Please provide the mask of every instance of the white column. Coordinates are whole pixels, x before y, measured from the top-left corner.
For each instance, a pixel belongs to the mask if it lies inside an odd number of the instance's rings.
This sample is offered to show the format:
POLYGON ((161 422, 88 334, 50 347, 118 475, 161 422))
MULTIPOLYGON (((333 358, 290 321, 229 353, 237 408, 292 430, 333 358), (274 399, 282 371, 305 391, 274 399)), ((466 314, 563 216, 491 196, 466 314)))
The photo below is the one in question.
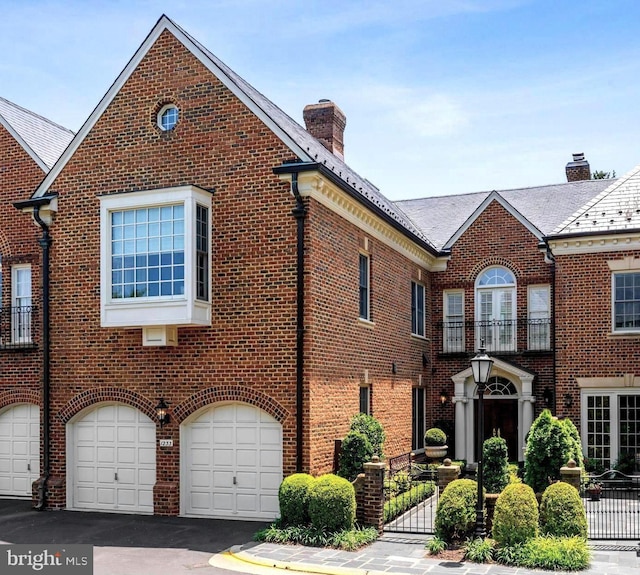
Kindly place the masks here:
POLYGON ((454 397, 452 400, 455 406, 455 454, 457 458, 466 458, 466 416, 465 411, 468 401, 468 397, 454 397))
POLYGON ((524 460, 524 456, 526 445, 525 438, 533 422, 533 420, 535 397, 529 395, 521 397, 520 401, 522 407, 522 412, 519 436, 519 450, 518 457, 520 461, 524 460))

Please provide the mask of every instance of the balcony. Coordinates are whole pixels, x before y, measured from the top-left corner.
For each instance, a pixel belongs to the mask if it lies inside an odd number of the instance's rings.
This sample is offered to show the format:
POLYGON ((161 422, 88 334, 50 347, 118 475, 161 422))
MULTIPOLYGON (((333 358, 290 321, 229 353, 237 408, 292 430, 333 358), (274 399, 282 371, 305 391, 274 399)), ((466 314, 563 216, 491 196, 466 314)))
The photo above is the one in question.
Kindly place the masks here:
POLYGON ((34 328, 36 324, 37 308, 34 306, 24 306, 20 307, 6 307, 0 308, 0 350, 23 349, 35 348, 36 346, 34 339, 34 328))
POLYGON ((439 346, 440 354, 469 354, 480 348, 482 341, 487 352, 495 354, 542 353, 551 351, 551 318, 545 318, 535 319, 525 318, 505 320, 437 322, 435 336, 441 340, 435 344, 439 346))

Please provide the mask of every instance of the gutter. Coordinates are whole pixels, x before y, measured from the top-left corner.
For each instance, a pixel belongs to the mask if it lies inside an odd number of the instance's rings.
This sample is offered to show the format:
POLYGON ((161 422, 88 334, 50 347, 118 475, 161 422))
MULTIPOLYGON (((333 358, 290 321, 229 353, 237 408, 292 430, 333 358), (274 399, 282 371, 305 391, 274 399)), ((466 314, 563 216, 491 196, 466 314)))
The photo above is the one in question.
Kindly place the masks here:
POLYGON ((43 471, 38 481, 38 501, 33 507, 41 512, 46 506, 46 488, 50 473, 50 304, 50 258, 49 249, 52 243, 49 231, 49 226, 42 218, 40 212, 42 207, 49 207, 57 196, 46 196, 42 198, 13 203, 15 208, 25 211, 31 211, 34 219, 42 230, 42 236, 38 241, 42 251, 42 343, 43 347, 42 372, 43 445, 43 471))

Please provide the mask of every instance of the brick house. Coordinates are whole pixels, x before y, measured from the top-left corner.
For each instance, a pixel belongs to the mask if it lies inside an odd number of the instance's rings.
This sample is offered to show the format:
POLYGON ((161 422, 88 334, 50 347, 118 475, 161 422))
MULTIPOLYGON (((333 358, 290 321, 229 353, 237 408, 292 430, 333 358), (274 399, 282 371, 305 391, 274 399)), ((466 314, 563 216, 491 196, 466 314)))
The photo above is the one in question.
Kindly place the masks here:
POLYGON ((41 251, 38 245, 39 228, 15 210, 13 203, 30 195, 73 137, 73 133, 0 97, 0 403, 0 493, 4 496, 25 496, 31 494, 31 485, 40 475, 40 450, 39 431, 40 423, 42 352, 40 292, 37 288, 41 280, 41 251))
MULTIPOLYGON (((545 405, 564 415, 560 393, 576 395, 572 416, 580 403, 573 371, 563 372, 561 361, 580 361, 560 339, 576 319, 561 298, 569 297, 564 259, 553 252, 570 216, 611 187, 611 181, 585 179, 585 160, 578 158, 567 166, 569 184, 392 203, 344 162, 345 115, 332 101, 322 100, 304 109, 305 130, 164 15, 46 176, 22 187, 17 208, 50 216, 50 287, 43 299, 51 313, 43 371, 49 399, 43 402, 43 465, 37 503, 50 508, 269 520, 278 514, 277 490, 282 477, 299 470, 320 474, 334 469, 335 441, 345 435, 351 417, 360 410, 374 414, 387 430, 386 454, 391 456, 422 448, 425 427, 438 423, 448 430, 456 456, 474 462, 474 389, 468 361, 483 340, 496 365, 487 400, 486 435, 498 428, 507 439, 513 459, 523 459, 523 440, 535 414, 545 405)), ((30 249, 36 259, 38 228, 31 223, 30 249)), ((31 398, 41 390, 34 368, 31 398)), ((3 379, 0 397, 5 395, 14 381, 3 379)), ((29 220, 15 209, 13 219, 29 220)))

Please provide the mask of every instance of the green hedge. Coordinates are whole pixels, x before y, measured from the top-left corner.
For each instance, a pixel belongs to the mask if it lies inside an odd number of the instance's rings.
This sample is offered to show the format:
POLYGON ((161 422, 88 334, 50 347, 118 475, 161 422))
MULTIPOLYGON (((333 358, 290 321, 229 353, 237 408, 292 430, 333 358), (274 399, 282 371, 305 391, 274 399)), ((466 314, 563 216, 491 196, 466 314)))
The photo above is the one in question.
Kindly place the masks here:
POLYGON ((282 523, 285 525, 305 525, 309 523, 310 519, 308 510, 309 506, 309 492, 315 480, 311 475, 303 473, 297 473, 286 477, 282 482, 279 489, 279 503, 282 523))
POLYGON ((471 536, 475 528, 476 522, 477 483, 469 479, 457 479, 448 484, 441 495, 437 506, 435 522, 435 534, 448 543, 462 541, 471 536))
POLYGON ((436 488, 435 482, 427 482, 414 484, 411 489, 392 498, 384 504, 384 523, 389 522, 403 513, 407 510, 432 496, 436 488))
POLYGON ((585 569, 589 566, 590 554, 586 539, 579 537, 566 538, 548 537, 536 537, 523 544, 500 548, 495 551, 494 556, 499 563, 516 567, 522 567, 532 569, 543 569, 557 571, 573 571, 585 569))
POLYGON ((332 474, 326 474, 317 478, 311 487, 309 494, 309 514, 312 525, 316 530, 334 532, 352 529, 355 523, 356 509, 355 491, 353 485, 347 480, 332 474))
POLYGON ((539 516, 537 499, 532 489, 527 484, 513 483, 507 486, 497 498, 494 513, 492 531, 492 536, 500 546, 510 546, 523 543, 537 536, 539 516))
POLYGON ((543 534, 561 537, 571 537, 576 536, 586 538, 588 528, 586 514, 582 501, 578 492, 573 486, 563 482, 559 482, 549 486, 543 493, 540 508, 540 526, 543 534))

